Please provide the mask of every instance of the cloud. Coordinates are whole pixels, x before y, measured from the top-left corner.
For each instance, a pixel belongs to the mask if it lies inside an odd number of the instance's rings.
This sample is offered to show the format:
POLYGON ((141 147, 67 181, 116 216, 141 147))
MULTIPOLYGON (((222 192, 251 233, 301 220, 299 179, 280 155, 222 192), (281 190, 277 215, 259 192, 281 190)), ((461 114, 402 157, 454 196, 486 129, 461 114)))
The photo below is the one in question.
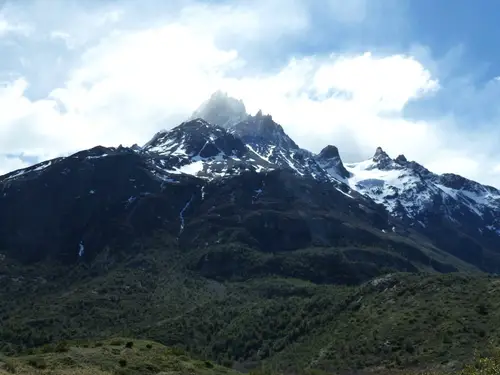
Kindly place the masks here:
POLYGON ((13 157, 5 155, 0 155, 0 162, 1 168, 7 172, 27 167, 31 164, 29 163, 24 161, 17 157, 13 157))
POLYGON ((29 35, 32 30, 31 29, 28 25, 20 23, 15 23, 8 21, 0 12, 0 38, 5 36, 9 34, 20 34, 25 36, 29 35))
MULTIPOLYGON (((50 49, 64 47, 66 64, 30 63, 36 67, 30 74, 18 74, 6 80, 0 92, 0 143, 0 148, 4 154, 33 156, 44 159, 100 144, 108 146, 123 144, 144 143, 159 129, 175 126, 186 118, 215 90, 221 89, 243 100, 251 113, 260 109, 271 114, 301 146, 317 152, 328 143, 337 145, 345 159, 352 161, 370 157, 378 145, 394 156, 401 153, 439 172, 454 172, 500 186, 499 159, 493 157, 493 148, 484 147, 485 143, 493 145, 486 132, 478 133, 472 141, 470 132, 460 127, 460 114, 445 106, 440 98, 449 91, 448 84, 455 82, 454 90, 466 84, 448 79, 441 81, 440 65, 424 47, 392 53, 368 49, 363 52, 343 51, 305 51, 291 45, 311 33, 318 37, 314 5, 306 0, 247 1, 210 3, 176 0, 167 4, 147 2, 140 9, 132 2, 111 3, 107 6, 65 7, 61 1, 50 4, 68 16, 50 25, 34 11, 40 2, 30 3, 32 26, 50 49), (44 85, 46 93, 37 97, 30 94, 30 87, 37 84, 35 73, 56 72, 63 71, 44 85), (286 59, 267 61, 274 47, 278 50, 287 46, 286 59), (407 112, 408 107, 414 107, 410 117, 407 112)), ((368 22, 374 24, 372 2, 357 0, 350 3, 330 0, 327 17, 336 22, 335 27, 353 28, 368 22)), ((0 171, 6 172, 24 163, 0 156, 0 171)), ((475 88, 468 92, 476 98, 493 93, 491 83, 486 92, 475 88)))

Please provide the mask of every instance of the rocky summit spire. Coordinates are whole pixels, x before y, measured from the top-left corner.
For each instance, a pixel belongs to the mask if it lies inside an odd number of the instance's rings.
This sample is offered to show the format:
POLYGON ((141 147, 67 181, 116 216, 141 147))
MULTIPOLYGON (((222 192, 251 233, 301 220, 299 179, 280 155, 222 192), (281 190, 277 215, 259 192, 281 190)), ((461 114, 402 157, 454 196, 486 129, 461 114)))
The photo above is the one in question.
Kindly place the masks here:
POLYGON ((201 118, 209 123, 227 128, 247 119, 248 115, 243 101, 229 96, 227 93, 218 90, 212 94, 210 98, 200 105, 200 107, 195 111, 191 117, 191 119, 201 118))
POLYGON ((324 148, 321 151, 318 156, 321 159, 325 159, 340 158, 340 156, 339 151, 337 147, 332 145, 329 145, 324 148))
POLYGON ((394 160, 398 163, 403 164, 408 162, 407 157, 406 159, 405 155, 401 154, 394 160))
POLYGON ((377 148, 374 155, 372 159, 376 164, 378 169, 391 169, 396 165, 394 160, 392 160, 389 156, 381 147, 377 147, 377 148))
POLYGON ((321 151, 316 157, 316 159, 320 166, 326 170, 328 174, 336 178, 341 180, 351 176, 347 170, 344 166, 340 156, 337 146, 329 145, 324 148, 321 151))
POLYGON ((377 160, 383 158, 389 157, 387 153, 379 146, 377 148, 373 157, 374 160, 377 160))

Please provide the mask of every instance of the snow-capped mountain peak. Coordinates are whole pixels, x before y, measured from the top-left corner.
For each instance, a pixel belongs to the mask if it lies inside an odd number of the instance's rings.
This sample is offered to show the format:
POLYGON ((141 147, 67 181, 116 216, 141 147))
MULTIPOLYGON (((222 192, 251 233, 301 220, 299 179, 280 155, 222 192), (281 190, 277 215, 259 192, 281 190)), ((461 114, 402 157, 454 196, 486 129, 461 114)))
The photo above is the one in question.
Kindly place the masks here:
POLYGON ((158 170, 165 171, 170 174, 189 174, 200 178, 211 179, 224 176, 233 173, 235 169, 246 170, 250 169, 257 170, 264 168, 272 169, 271 165, 254 152, 249 151, 241 139, 232 134, 227 130, 219 126, 211 124, 202 119, 195 119, 184 123, 168 131, 159 132, 141 149, 145 152, 154 155, 154 162, 158 170))
POLYGON ((248 116, 243 101, 229 96, 225 92, 219 91, 215 91, 208 100, 201 104, 199 108, 195 111, 191 117, 191 119, 201 118, 212 124, 227 128, 245 120, 248 116))
POLYGON ((373 168, 377 168, 385 170, 395 169, 399 168, 396 162, 392 159, 390 157, 381 147, 377 147, 377 148, 372 159, 374 163, 373 168))
POLYGON ((226 136, 235 141, 229 146, 241 152, 244 148, 240 140, 236 140, 221 127, 212 125, 202 119, 195 119, 181 124, 173 129, 159 132, 143 147, 143 150, 166 156, 179 155, 184 154, 188 155, 203 154, 207 156, 219 149, 224 152, 229 152, 228 146, 228 142, 221 142, 226 136), (214 148, 210 146, 217 143, 219 146, 214 148), (223 151, 220 147, 225 148, 223 151))
POLYGON ((438 175, 431 172, 421 165, 414 161, 408 161, 404 155, 400 155, 394 161, 381 148, 377 148, 373 158, 357 163, 345 164, 350 174, 347 182, 352 189, 369 197, 376 202, 385 206, 390 213, 426 230, 435 221, 444 218, 450 223, 475 229, 469 235, 482 236, 488 233, 500 233, 500 193, 497 189, 483 185, 454 174, 446 174, 438 175))
POLYGON ((389 157, 387 153, 379 146, 380 147, 377 147, 373 157, 373 159, 377 159, 389 157))

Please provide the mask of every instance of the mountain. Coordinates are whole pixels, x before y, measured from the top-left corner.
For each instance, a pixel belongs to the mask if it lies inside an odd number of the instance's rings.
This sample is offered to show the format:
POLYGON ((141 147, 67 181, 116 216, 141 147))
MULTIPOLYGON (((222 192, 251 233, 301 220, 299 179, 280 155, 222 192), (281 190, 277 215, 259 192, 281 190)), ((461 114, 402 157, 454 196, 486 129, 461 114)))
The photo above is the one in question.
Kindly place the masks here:
POLYGON ((95 147, 0 176, 0 350, 14 353, 62 339, 106 338, 112 335, 149 337, 168 345, 182 346, 191 353, 250 368, 264 361, 284 368, 291 364, 312 368, 320 364, 325 369, 387 366, 426 360, 441 362, 447 352, 463 359, 472 351, 470 340, 485 345, 487 333, 500 338, 495 329, 484 329, 485 323, 497 327, 497 279, 484 276, 484 272, 497 273, 500 268, 499 190, 452 174, 438 175, 401 155, 393 159, 380 147, 368 161, 344 164, 337 146, 327 145, 317 154, 301 148, 269 114, 248 115, 242 102, 219 93, 214 94, 189 120, 169 130, 158 131, 143 147, 95 147), (440 343, 425 338, 421 332, 440 331, 440 343), (482 300, 486 292, 492 296, 487 303, 482 300), (335 348, 346 348, 341 356, 335 348), (385 325, 394 318, 394 327, 385 325))
MULTIPOLYGON (((260 110, 256 116, 245 114, 245 119, 241 121, 237 120, 221 124, 245 143, 246 147, 257 153, 264 159, 281 168, 289 168, 299 175, 310 177, 320 181, 330 181, 340 190, 351 196, 359 193, 384 206, 393 218, 397 218, 403 222, 406 228, 413 228, 430 239, 434 244, 457 257, 490 272, 499 272, 500 259, 497 250, 500 243, 499 202, 500 193, 497 189, 451 174, 436 175, 414 161, 409 162, 403 154, 393 159, 379 146, 372 158, 363 162, 344 165, 337 148, 331 145, 327 146, 316 155, 299 147, 269 115, 264 116, 260 110)), ((237 100, 220 94, 205 102, 204 106, 214 108, 221 102, 233 103, 237 100)), ((229 118, 232 112, 227 112, 222 117, 229 118)), ((228 104, 217 108, 233 108, 228 104)), ((194 113, 204 114, 201 109, 194 113)))
MULTIPOLYGON (((142 147, 112 148, 97 147, 10 173, 0 178, 0 250, 18 259, 31 262, 49 258, 65 262, 90 261, 105 249, 122 248, 138 238, 146 237, 158 230, 165 230, 178 237, 179 245, 201 247, 205 243, 232 243, 235 230, 239 242, 263 252, 292 250, 353 244, 376 247, 381 255, 370 260, 370 264, 380 265, 395 257, 404 260, 395 266, 397 270, 420 269, 422 265, 442 271, 470 267, 497 273, 500 267, 498 222, 500 193, 495 189, 452 174, 437 175, 401 156, 393 160, 379 147, 371 159, 358 163, 344 165, 337 148, 329 144, 318 154, 301 149, 268 114, 247 115, 242 102, 217 92, 194 113, 223 121, 215 125, 199 118, 188 121, 168 131, 160 131, 142 147), (217 230, 228 235, 215 238, 212 234, 214 221, 224 222, 217 230), (395 250, 400 242, 408 244, 413 250, 395 250), (184 234, 194 232, 199 234, 186 241, 184 234), (225 206, 215 221, 214 213, 225 206), (234 219, 238 225, 227 226, 234 219)), ((348 250, 347 261, 355 260, 354 252, 348 250)))
POLYGON ((134 242, 142 241, 159 230, 176 239, 176 245, 189 250, 199 258, 192 266, 203 274, 212 277, 240 277, 253 274, 295 274, 297 270, 284 265, 291 259, 307 257, 307 264, 323 268, 320 273, 304 269, 304 277, 320 282, 339 280, 354 283, 379 274, 379 267, 386 266, 395 270, 415 270, 418 264, 440 270, 455 270, 457 265, 444 262, 446 255, 428 245, 422 246, 416 240, 390 231, 399 223, 392 223, 385 210, 362 196, 353 199, 331 182, 300 175, 292 168, 282 169, 262 159, 228 131, 195 119, 165 133, 159 133, 140 150, 99 147, 8 174, 0 180, 3 195, 0 199, 0 252, 10 258, 29 263, 47 259, 65 263, 92 262, 103 256, 110 259, 123 257, 134 242), (255 264, 241 260, 249 254, 259 261, 255 264), (370 260, 366 264, 358 261, 365 256, 370 260), (352 266, 336 271, 343 264, 352 266), (278 255, 270 260, 268 254, 278 255), (307 249, 307 253, 295 253, 307 249))
POLYGON ((338 148, 335 146, 329 145, 323 148, 319 154, 314 157, 322 169, 330 176, 336 180, 346 183, 348 178, 351 177, 351 173, 346 169, 341 159, 338 148))
POLYGON ((249 170, 271 170, 275 167, 254 152, 248 149, 241 139, 228 132, 221 127, 212 125, 202 119, 195 119, 180 125, 169 131, 158 132, 142 149, 143 154, 152 157, 153 164, 171 174, 186 174, 209 180, 234 174, 236 170, 240 171, 249 170))
POLYGON ((437 246, 466 261, 477 264, 483 269, 492 272, 498 272, 498 246, 500 233, 497 229, 499 223, 500 205, 500 192, 493 187, 485 186, 457 175, 449 174, 438 175, 431 172, 416 162, 409 162, 402 154, 393 160, 379 147, 371 160, 345 165, 351 175, 346 182, 351 188, 369 197, 378 203, 384 205, 390 214, 401 219, 409 226, 418 228, 418 231, 433 239, 437 246))

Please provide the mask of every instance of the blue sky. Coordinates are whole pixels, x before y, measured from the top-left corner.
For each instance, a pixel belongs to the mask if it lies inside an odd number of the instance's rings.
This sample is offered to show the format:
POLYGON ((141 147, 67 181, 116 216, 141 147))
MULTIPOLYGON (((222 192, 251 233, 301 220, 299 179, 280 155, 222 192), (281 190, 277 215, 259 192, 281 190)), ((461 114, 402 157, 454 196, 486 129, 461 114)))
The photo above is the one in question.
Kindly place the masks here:
POLYGON ((220 88, 243 100, 251 113, 261 109, 271 114, 301 146, 317 152, 328 143, 337 145, 344 160, 354 161, 370 157, 378 145, 395 157, 401 153, 439 173, 452 172, 500 187, 500 156, 497 150, 500 136, 498 100, 500 96, 500 57, 495 41, 500 29, 494 17, 500 13, 500 2, 489 0, 468 1, 422 0, 171 0, 115 0, 111 1, 57 0, 0 1, 0 5, 0 140, 0 173, 26 166, 38 160, 64 155, 98 144, 109 145, 145 143, 157 130, 177 125, 214 91, 220 88))

